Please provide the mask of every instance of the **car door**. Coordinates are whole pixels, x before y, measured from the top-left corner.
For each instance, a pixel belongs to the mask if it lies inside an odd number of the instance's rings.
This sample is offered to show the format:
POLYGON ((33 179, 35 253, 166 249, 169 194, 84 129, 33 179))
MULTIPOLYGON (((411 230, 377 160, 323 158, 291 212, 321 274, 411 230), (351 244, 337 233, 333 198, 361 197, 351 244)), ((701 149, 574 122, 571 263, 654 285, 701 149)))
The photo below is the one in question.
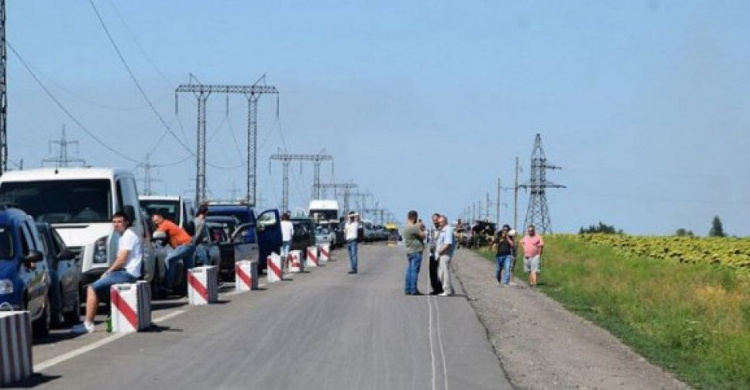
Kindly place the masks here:
MULTIPOLYGON (((49 283, 46 263, 43 258, 31 267, 22 264, 19 271, 19 275, 24 282, 28 296, 28 304, 27 308, 31 313, 32 318, 36 317, 39 312, 43 310, 49 283)), ((44 254, 44 249, 39 244, 28 225, 27 221, 23 221, 18 224, 21 249, 21 261, 34 250, 44 254)))
POLYGON ((259 215, 256 221, 257 227, 257 240, 259 248, 259 268, 265 269, 266 261, 267 257, 273 252, 280 253, 282 238, 280 223, 280 215, 278 209, 271 209, 263 212, 259 215))
POLYGON ((49 233, 52 239, 51 241, 53 253, 53 258, 57 263, 57 271, 63 287, 64 295, 63 307, 69 307, 75 305, 76 301, 76 295, 79 291, 79 287, 81 276, 81 269, 80 260, 69 250, 64 242, 55 228, 51 227, 49 233))

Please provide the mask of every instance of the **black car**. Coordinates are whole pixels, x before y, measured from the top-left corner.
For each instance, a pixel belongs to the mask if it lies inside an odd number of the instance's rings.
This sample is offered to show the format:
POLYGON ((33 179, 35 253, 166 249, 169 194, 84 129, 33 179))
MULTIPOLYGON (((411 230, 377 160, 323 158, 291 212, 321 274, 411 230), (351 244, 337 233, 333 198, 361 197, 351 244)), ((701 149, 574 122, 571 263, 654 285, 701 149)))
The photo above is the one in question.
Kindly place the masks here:
POLYGON ((291 250, 299 250, 303 253, 302 257, 306 258, 306 251, 308 247, 316 245, 315 231, 316 227, 312 219, 305 217, 294 217, 290 219, 294 227, 291 246, 291 250))
POLYGON ((80 319, 81 298, 84 293, 82 284, 81 267, 80 261, 76 257, 67 247, 55 228, 45 222, 36 222, 36 226, 44 248, 51 280, 48 294, 50 303, 52 325, 59 326, 66 324, 77 324, 80 319))

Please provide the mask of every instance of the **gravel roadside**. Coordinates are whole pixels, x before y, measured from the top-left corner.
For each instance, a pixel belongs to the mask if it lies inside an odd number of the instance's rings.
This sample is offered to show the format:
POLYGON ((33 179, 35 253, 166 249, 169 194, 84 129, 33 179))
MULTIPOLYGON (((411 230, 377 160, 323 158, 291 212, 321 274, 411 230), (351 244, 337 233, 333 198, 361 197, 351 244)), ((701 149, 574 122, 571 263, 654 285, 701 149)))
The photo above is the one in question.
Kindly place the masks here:
POLYGON ((650 363, 627 347, 608 332, 566 310, 557 302, 517 280, 518 286, 502 287, 496 284, 494 277, 494 264, 471 251, 463 249, 456 252, 453 263, 455 274, 480 320, 487 330, 488 337, 510 380, 514 387, 524 389, 558 389, 562 388, 595 389, 689 389, 687 385, 675 379, 668 373, 650 363))

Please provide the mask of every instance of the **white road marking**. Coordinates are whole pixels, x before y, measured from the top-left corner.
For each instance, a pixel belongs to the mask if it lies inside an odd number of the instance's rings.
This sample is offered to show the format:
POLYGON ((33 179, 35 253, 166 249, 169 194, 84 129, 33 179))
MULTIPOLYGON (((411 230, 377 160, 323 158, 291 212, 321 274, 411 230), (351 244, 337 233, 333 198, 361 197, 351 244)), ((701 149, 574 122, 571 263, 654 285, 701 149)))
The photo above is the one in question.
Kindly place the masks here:
POLYGON ((432 328, 433 324, 432 317, 432 306, 430 297, 428 296, 426 300, 428 304, 429 314, 428 318, 429 324, 430 354, 431 352, 431 365, 432 385, 432 389, 435 390, 436 388, 436 383, 435 360, 435 355, 433 343, 433 332, 432 328))
MULTIPOLYGON (((34 365, 33 371, 37 373, 56 365, 79 356, 115 341, 129 334, 130 333, 117 333, 88 345, 79 348, 41 363, 34 365)), ((152 320, 155 323, 165 321, 184 313, 186 311, 179 310, 152 320)))
POLYGON ((445 390, 449 390, 448 384, 448 380, 447 367, 441 331, 440 316, 439 305, 437 301, 435 301, 436 316, 437 332, 437 336, 441 354, 442 360, 444 379, 444 386, 445 390))

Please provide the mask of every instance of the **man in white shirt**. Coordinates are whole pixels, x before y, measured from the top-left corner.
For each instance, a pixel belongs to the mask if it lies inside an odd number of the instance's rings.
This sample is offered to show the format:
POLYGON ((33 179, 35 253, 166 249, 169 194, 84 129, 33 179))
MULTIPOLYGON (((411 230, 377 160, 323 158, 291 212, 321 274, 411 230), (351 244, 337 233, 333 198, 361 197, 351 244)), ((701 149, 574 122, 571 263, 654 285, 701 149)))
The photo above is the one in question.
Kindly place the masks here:
POLYGON ((94 331, 94 319, 99 301, 109 292, 111 285, 125 283, 134 283, 141 275, 141 268, 143 257, 143 247, 139 236, 128 228, 130 224, 129 218, 124 212, 116 212, 111 219, 115 233, 119 234, 117 258, 97 281, 90 285, 87 290, 86 313, 84 322, 73 327, 71 331, 75 333, 90 333, 94 331))
POLYGON ((358 269, 357 245, 359 225, 358 216, 354 211, 350 211, 348 215, 349 219, 344 228, 346 242, 347 242, 348 251, 350 259, 351 271, 350 269, 349 274, 356 274, 358 269))
POLYGON ((438 295, 443 296, 448 296, 454 293, 452 281, 452 276, 450 266, 451 261, 455 247, 453 233, 453 228, 447 223, 447 219, 443 214, 438 218, 439 224, 439 231, 436 242, 436 256, 438 260, 438 277, 442 285, 443 292, 438 295))
POLYGON ((282 238, 281 254, 284 260, 286 260, 290 250, 292 242, 294 228, 293 224, 290 220, 290 216, 289 213, 284 213, 282 216, 281 226, 282 238))

